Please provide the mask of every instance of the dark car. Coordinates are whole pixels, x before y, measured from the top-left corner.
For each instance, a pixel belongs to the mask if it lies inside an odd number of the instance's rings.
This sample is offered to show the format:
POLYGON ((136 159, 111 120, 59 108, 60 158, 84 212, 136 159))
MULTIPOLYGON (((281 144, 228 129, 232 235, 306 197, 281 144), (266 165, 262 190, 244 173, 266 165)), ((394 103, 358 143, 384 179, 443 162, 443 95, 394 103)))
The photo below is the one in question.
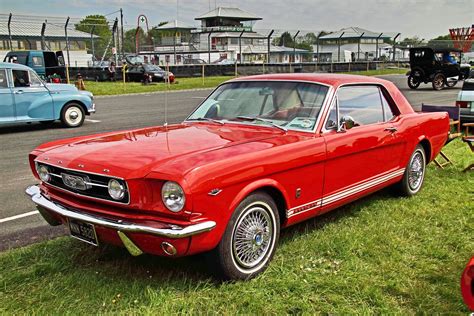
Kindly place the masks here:
POLYGON ((128 81, 141 82, 147 81, 150 82, 158 82, 167 80, 169 78, 170 83, 174 82, 174 74, 166 71, 156 65, 148 64, 132 64, 128 66, 126 74, 128 81))
POLYGON ((435 49, 428 47, 416 47, 409 50, 410 60, 410 67, 411 69, 408 73, 408 86, 412 89, 417 89, 422 82, 426 84, 431 82, 434 90, 440 90, 444 88, 444 86, 451 87, 455 86, 458 81, 469 77, 470 68, 469 65, 460 65, 453 55, 461 56, 462 51, 454 48, 444 49, 435 49))

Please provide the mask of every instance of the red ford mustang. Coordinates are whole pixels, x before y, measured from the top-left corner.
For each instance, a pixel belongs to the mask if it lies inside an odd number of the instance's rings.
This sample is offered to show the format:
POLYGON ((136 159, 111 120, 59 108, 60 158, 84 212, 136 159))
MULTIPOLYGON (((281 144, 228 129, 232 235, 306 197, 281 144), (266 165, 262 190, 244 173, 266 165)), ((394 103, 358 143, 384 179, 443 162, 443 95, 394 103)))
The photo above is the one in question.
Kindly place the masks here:
POLYGON ((46 143, 32 151, 29 158, 32 170, 41 183, 25 190, 50 225, 67 224, 72 236, 94 245, 105 243, 125 246, 133 256, 145 253, 168 256, 181 256, 211 251, 217 267, 227 279, 247 279, 263 272, 276 250, 280 229, 326 212, 390 185, 397 185, 402 194, 412 196, 422 188, 426 164, 436 157, 447 138, 449 125, 447 113, 417 114, 392 82, 363 76, 320 74, 281 74, 246 77, 232 80, 221 85, 181 124, 86 136, 46 143))

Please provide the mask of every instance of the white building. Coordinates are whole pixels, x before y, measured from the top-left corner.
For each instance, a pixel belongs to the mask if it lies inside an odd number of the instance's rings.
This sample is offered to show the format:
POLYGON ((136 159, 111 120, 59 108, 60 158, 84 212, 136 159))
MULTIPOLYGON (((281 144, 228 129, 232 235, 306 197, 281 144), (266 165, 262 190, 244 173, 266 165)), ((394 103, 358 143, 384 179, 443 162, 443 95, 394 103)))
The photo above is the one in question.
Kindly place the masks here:
POLYGON ((392 45, 386 43, 393 37, 382 32, 378 33, 357 27, 348 27, 327 35, 319 37, 319 45, 313 45, 314 58, 322 62, 347 62, 361 60, 370 60, 379 59, 383 56, 388 57, 387 53, 392 50, 392 45))
MULTIPOLYGON (((22 50, 47 50, 56 51, 63 50, 64 54, 65 62, 68 63, 66 49, 66 40, 64 28, 55 24, 45 22, 44 42, 42 46, 42 40, 41 31, 43 26, 43 22, 34 23, 32 22, 24 22, 13 20, 10 25, 12 42, 10 48, 10 39, 8 29, 8 22, 2 20, 0 23, 0 61, 3 61, 4 57, 9 51, 22 50)), ((87 47, 91 39, 91 35, 87 33, 75 30, 73 26, 68 29, 70 65, 73 66, 82 66, 86 67, 92 59, 92 55, 87 53, 87 47)))

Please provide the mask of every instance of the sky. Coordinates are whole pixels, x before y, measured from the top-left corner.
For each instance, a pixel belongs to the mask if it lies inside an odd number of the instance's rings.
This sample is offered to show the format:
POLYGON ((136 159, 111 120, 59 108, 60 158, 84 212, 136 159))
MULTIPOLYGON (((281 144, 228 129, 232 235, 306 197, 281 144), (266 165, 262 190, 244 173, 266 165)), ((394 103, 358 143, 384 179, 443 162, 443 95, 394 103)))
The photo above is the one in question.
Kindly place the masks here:
MULTIPOLYGON (((294 31, 299 30, 303 32, 336 31, 344 27, 355 26, 378 32, 393 33, 402 33, 401 38, 417 36, 421 39, 429 39, 449 33, 449 28, 471 26, 474 22, 474 0, 237 0, 233 1, 203 0, 105 0, 98 1, 80 0, 0 0, 0 13, 65 17, 69 16, 77 18, 92 14, 108 14, 123 8, 126 28, 136 27, 138 14, 145 14, 151 27, 163 21, 178 19, 187 24, 195 26, 200 25, 194 18, 207 12, 217 6, 237 7, 262 17, 261 21, 256 22, 254 28, 258 30, 268 30, 273 29, 294 31)), ((118 13, 113 13, 106 17, 113 19, 118 13)))

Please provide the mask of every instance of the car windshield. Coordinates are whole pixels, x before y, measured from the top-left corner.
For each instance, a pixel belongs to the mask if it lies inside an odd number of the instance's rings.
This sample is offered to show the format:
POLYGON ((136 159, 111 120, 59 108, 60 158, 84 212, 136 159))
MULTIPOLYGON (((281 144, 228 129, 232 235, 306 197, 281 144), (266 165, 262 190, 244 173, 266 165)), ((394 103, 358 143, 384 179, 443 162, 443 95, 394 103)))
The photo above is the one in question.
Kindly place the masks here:
POLYGON ((162 70, 159 66, 148 64, 144 64, 143 66, 146 71, 150 71, 163 72, 163 68, 162 70))
POLYGON ((300 82, 260 81, 243 81, 224 84, 219 87, 189 116, 187 120, 229 121, 244 122, 250 124, 263 125, 285 129, 312 131, 314 127, 318 116, 329 88, 320 84, 300 82))

